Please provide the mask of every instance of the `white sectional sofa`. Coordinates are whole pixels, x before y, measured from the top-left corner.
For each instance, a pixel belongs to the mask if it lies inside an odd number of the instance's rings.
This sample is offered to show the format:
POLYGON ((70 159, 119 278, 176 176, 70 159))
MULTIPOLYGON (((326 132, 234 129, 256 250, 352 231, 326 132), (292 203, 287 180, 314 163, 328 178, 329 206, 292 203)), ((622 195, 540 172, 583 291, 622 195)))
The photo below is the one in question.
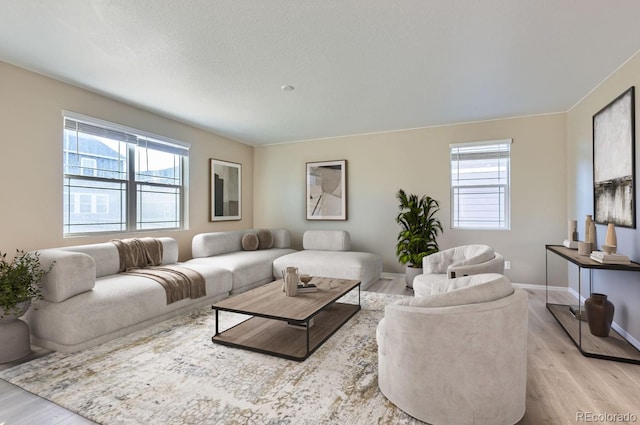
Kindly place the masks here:
MULTIPOLYGON (((119 273, 120 261, 118 250, 112 242, 39 250, 41 263, 45 268, 55 261, 55 265, 43 281, 43 299, 24 316, 30 326, 33 343, 50 350, 65 352, 72 352, 96 345, 197 308, 213 303, 228 296, 232 286, 232 275, 228 270, 214 265, 200 264, 189 264, 188 268, 198 271, 205 279, 206 296, 193 299, 184 299, 168 304, 165 290, 161 285, 150 278, 119 273)), ((159 238, 163 247, 162 265, 178 264, 186 267, 185 263, 178 263, 178 244, 173 238, 159 238)))
POLYGON ((189 266, 199 264, 224 268, 232 273, 232 281, 231 294, 240 293, 274 280, 273 263, 279 257, 295 252, 290 246, 290 232, 285 229, 250 229, 245 230, 205 233, 194 235, 192 242, 192 254, 194 258, 184 263, 189 266), (248 234, 260 235, 264 230, 272 235, 272 244, 253 250, 244 250, 242 241, 244 236, 248 234))
POLYGON ((45 268, 55 262, 54 266, 43 282, 43 299, 24 316, 30 326, 33 343, 53 351, 72 352, 100 344, 194 309, 212 304, 233 294, 240 293, 281 277, 281 271, 284 266, 297 266, 301 272, 321 276, 361 280, 363 289, 381 276, 382 260, 378 255, 350 251, 349 233, 340 231, 307 231, 304 236, 305 250, 298 252, 290 248, 290 233, 284 229, 251 229, 246 230, 205 233, 194 236, 192 243, 193 259, 178 263, 178 243, 172 238, 158 238, 163 248, 161 266, 176 265, 194 270, 204 277, 206 296, 193 299, 182 299, 167 305, 167 295, 163 286, 149 277, 120 273, 120 256, 117 246, 110 242, 39 250, 41 264, 45 268), (266 246, 260 238, 259 249, 246 249, 242 241, 248 236, 265 236, 266 246))
POLYGON ((347 231, 337 230, 308 230, 303 235, 303 250, 281 256, 273 261, 273 275, 278 278, 282 278, 282 270, 286 267, 297 267, 300 273, 326 277, 361 280, 361 289, 366 288, 379 279, 382 272, 383 264, 382 256, 370 253, 351 251, 351 240, 350 235, 347 231))

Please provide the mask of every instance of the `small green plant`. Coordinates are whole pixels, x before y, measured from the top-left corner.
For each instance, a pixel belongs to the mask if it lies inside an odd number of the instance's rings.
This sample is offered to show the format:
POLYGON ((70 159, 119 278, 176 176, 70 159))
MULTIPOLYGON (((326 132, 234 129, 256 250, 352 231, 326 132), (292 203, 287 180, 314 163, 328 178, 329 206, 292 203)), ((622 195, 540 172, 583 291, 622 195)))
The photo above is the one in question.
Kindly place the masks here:
POLYGON ((421 268, 423 257, 439 251, 437 240, 438 233, 443 231, 440 221, 435 215, 439 210, 439 205, 436 200, 426 195, 419 198, 414 194, 407 195, 401 188, 396 195, 400 202, 399 207, 400 211, 396 218, 397 223, 401 225, 402 229, 398 236, 396 254, 401 264, 407 264, 413 267, 421 268))
MULTIPOLYGON (((29 300, 36 302, 42 298, 42 293, 41 282, 54 265, 52 263, 46 270, 42 269, 39 258, 39 253, 26 253, 18 249, 15 256, 12 261, 7 261, 6 257, 7 253, 0 253, 0 308, 4 309, 4 314, 9 315, 19 313, 18 304, 29 300)), ((0 319, 5 317, 0 313, 0 319)))

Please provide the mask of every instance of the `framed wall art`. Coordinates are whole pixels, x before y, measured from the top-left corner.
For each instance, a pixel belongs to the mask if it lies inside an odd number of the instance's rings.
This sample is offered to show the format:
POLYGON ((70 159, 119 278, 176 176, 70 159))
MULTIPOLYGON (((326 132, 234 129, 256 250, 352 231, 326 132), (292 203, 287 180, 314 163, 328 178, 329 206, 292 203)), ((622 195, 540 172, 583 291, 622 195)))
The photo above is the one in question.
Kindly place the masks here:
POLYGON ((635 114, 634 87, 632 86, 593 116, 593 165, 594 187, 594 208, 595 222, 601 224, 613 223, 617 226, 636 228, 634 200, 635 186, 635 114))
POLYGON ((242 166, 241 164, 214 159, 210 159, 210 221, 241 220, 242 166))
POLYGON ((306 163, 306 220, 347 220, 347 175, 346 170, 347 164, 347 160, 334 160, 336 161, 314 162, 310 162, 306 163))

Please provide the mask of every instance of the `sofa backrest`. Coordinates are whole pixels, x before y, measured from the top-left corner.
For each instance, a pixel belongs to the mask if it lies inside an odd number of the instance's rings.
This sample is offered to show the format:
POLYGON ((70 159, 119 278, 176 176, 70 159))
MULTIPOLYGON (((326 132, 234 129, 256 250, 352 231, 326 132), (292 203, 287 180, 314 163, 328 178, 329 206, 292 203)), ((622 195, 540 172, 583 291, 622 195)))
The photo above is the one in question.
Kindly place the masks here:
POLYGON ((422 297, 416 297, 400 300, 394 304, 420 307, 428 307, 432 308, 484 303, 494 301, 511 295, 514 291, 511 283, 509 279, 503 275, 495 273, 487 273, 485 274, 472 275, 448 280, 449 284, 444 292, 434 294, 422 297))
MULTIPOLYGON (((95 285, 96 278, 117 274, 119 269, 119 255, 116 246, 111 242, 38 250, 43 268, 48 268, 50 264, 55 264, 50 272, 46 275, 42 283, 44 299, 51 302, 61 302, 75 295, 92 289, 95 285)), ((178 259, 178 245, 176 239, 164 237, 159 239, 163 246, 163 265, 176 263, 178 259)))
MULTIPOLYGON (((96 264, 96 277, 100 277, 117 274, 120 266, 119 261, 119 255, 117 247, 111 242, 82 245, 56 248, 65 251, 83 253, 92 257, 96 264)), ((163 246, 163 254, 162 265, 175 264, 178 260, 178 244, 175 239, 166 237, 159 238, 163 246)))
MULTIPOLYGON (((257 233, 260 229, 249 229, 245 230, 240 230, 219 232, 203 233, 195 235, 192 240, 192 256, 195 258, 200 258, 242 251, 242 237, 248 233, 257 233)), ((273 244, 272 248, 289 248, 291 244, 289 231, 285 229, 266 229, 271 232, 273 239, 273 244)))
POLYGON ((342 251, 351 251, 351 241, 349 232, 342 230, 306 230, 303 235, 303 248, 306 250, 342 251))
POLYGON ((459 266, 480 264, 491 260, 495 256, 493 248, 487 245, 479 244, 473 244, 452 248, 452 259, 451 263, 454 263, 459 266))

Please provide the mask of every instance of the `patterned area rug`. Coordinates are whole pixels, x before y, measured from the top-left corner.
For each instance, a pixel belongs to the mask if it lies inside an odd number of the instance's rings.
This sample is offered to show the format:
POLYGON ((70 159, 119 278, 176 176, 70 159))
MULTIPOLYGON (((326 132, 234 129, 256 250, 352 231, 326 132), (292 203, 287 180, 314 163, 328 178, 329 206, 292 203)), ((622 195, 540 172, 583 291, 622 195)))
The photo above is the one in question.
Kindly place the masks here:
MULTIPOLYGON (((365 292, 361 293, 362 309, 303 363, 213 344, 210 339, 215 329, 215 317, 209 307, 81 352, 69 354, 55 353, 0 372, 0 377, 29 391, 99 423, 106 424, 338 424, 417 424, 421 423, 398 409, 381 394, 377 385, 377 346, 375 338, 376 326, 384 314, 384 306, 403 296, 365 292)), ((247 317, 229 313, 221 313, 221 329, 231 326, 247 317)))

